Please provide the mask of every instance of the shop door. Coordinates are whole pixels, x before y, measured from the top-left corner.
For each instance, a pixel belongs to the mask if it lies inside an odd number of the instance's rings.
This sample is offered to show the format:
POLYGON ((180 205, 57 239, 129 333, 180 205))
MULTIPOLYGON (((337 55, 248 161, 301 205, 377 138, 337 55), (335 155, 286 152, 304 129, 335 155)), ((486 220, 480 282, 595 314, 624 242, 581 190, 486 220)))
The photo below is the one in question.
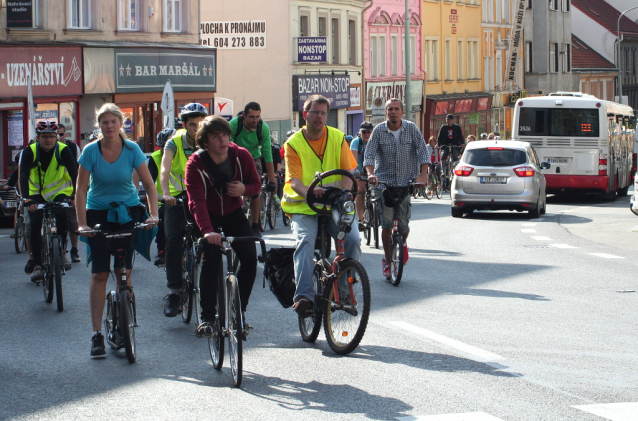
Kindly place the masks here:
POLYGON ((338 127, 338 111, 335 109, 329 111, 326 124, 328 126, 336 128, 338 127))

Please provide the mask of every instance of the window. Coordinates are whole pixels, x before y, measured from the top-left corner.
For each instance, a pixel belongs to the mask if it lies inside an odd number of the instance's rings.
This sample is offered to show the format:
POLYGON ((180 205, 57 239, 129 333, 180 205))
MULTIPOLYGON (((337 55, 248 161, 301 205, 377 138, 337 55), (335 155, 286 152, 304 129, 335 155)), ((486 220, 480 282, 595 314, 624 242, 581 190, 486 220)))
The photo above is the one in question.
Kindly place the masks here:
POLYGON ((531 9, 532 7, 532 1, 534 0, 527 0, 527 8, 531 9))
POLYGON ((339 38, 339 19, 333 18, 331 27, 332 33, 332 64, 339 64, 339 45, 340 47, 339 38))
POLYGON ((417 70, 416 61, 416 36, 410 36, 410 70, 411 74, 416 74, 417 70))
POLYGON ((496 74, 495 87, 497 88, 501 88, 503 83, 502 60, 501 51, 498 51, 496 57, 496 74))
POLYGON ((525 45, 525 73, 529 73, 533 72, 532 59, 533 59, 532 50, 532 42, 526 42, 525 45))
POLYGON ((565 12, 569 12, 570 10, 570 0, 561 0, 562 11, 565 12))
POLYGON ((457 79, 459 80, 463 80, 464 78, 463 67, 464 62, 463 57, 463 41, 458 39, 457 44, 457 79))
POLYGON ((549 43, 549 72, 552 73, 557 73, 558 71, 558 60, 559 58, 558 43, 549 43))
POLYGON ((446 38, 445 43, 445 80, 450 81, 448 80, 452 80, 452 71, 451 66, 452 68, 451 57, 452 54, 451 49, 451 40, 446 38))
POLYGON ((118 13, 119 17, 118 28, 120 30, 139 30, 139 25, 138 21, 139 17, 139 0, 119 0, 118 5, 118 13))
POLYGON ((505 21, 505 23, 509 24, 512 22, 511 21, 510 1, 506 0, 504 1, 503 10, 503 14, 505 21))
POLYGON ((432 81, 439 80, 438 55, 438 40, 434 39, 424 39, 425 47, 425 64, 427 75, 427 80, 432 81))
POLYGON ((300 28, 300 32, 299 32, 301 37, 305 37, 309 36, 309 30, 310 32, 309 23, 309 16, 303 15, 301 15, 299 20, 300 28))
POLYGON ((558 0, 549 0, 549 9, 552 10, 558 10, 558 0))
POLYGON ((164 30, 167 32, 182 32, 182 0, 164 0, 165 20, 165 26, 164 30))
POLYGON ((327 37, 327 18, 325 17, 320 17, 319 20, 319 36, 322 37, 327 37))
POLYGON ((563 44, 563 48, 561 52, 561 53, 563 57, 563 73, 570 73, 571 71, 571 45, 569 44, 563 44))
POLYGON ((372 36, 371 34, 370 39, 370 73, 371 77, 376 77, 378 74, 378 69, 379 65, 378 60, 378 53, 377 36, 372 36))
POLYGON ((397 76, 398 74, 398 44, 397 37, 393 35, 391 41, 391 60, 392 76, 397 76))
POLYGON ((479 69, 478 43, 478 40, 467 40, 467 52, 468 56, 467 63, 467 79, 478 79, 480 74, 479 69))
POLYGON ((378 40, 378 57, 379 63, 378 72, 379 76, 386 76, 386 36, 380 36, 378 40))
POLYGON ((90 5, 90 0, 69 0, 69 28, 78 29, 91 29, 90 13, 91 15, 90 5))
POLYGON ((542 136, 540 137, 553 136, 586 137, 598 137, 600 126, 598 113, 598 109, 542 108, 520 107, 518 134, 528 136, 542 136))
POLYGON ((348 20, 348 30, 349 58, 348 63, 351 65, 356 65, 356 57, 357 51, 356 44, 357 46, 356 22, 353 20, 348 20))

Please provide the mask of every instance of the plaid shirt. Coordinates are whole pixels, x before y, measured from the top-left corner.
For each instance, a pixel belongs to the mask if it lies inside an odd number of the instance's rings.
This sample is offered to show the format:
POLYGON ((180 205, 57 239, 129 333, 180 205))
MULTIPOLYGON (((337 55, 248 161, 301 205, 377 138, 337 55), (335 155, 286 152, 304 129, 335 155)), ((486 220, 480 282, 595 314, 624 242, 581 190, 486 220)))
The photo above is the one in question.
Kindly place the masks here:
POLYGON ((398 144, 393 134, 388 129, 386 121, 375 127, 365 150, 364 166, 374 165, 374 174, 378 177, 380 182, 390 186, 407 186, 409 182, 419 176, 422 164, 430 164, 430 155, 426 147, 426 143, 418 127, 410 121, 402 120, 401 132, 398 144))

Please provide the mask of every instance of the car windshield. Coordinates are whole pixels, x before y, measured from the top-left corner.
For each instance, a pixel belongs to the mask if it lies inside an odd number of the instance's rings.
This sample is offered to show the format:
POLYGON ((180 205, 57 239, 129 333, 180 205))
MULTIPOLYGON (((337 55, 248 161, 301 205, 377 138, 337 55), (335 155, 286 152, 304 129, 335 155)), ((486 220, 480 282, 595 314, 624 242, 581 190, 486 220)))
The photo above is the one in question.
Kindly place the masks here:
POLYGON ((479 149, 469 150, 465 152, 465 159, 467 164, 476 166, 499 167, 505 167, 518 165, 526 163, 526 153, 521 150, 494 148, 496 149, 479 149))

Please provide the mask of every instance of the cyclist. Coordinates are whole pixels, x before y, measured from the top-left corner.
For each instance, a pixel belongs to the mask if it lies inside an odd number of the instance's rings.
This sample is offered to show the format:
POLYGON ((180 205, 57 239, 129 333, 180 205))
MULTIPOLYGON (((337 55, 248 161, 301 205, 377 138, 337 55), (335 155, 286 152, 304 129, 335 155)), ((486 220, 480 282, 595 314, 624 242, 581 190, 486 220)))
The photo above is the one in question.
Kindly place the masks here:
MULTIPOLYGON (((350 145, 350 148, 354 157, 357 162, 358 167, 357 167, 359 174, 366 175, 365 169, 363 166, 363 161, 366 147, 374 127, 371 122, 363 122, 360 127, 360 130, 357 136, 350 145)), ((355 198, 355 202, 359 224, 359 230, 361 227, 364 210, 364 195, 360 194, 355 198)), ((358 192, 363 193, 365 190, 365 182, 360 180, 358 182, 358 192)))
MULTIPOLYGON (((230 142, 231 128, 228 122, 222 116, 210 116, 205 118, 196 135, 197 144, 201 149, 194 153, 186 166, 186 182, 189 208, 201 233, 209 244, 220 246, 222 229, 226 236, 253 236, 252 228, 243 211, 241 195, 253 195, 260 191, 261 181, 256 169, 252 155, 244 148, 230 142)), ((203 266, 200 278, 202 317, 202 323, 197 329, 198 335, 206 335, 212 333, 211 327, 216 313, 217 276, 220 272, 221 254, 220 248, 207 246, 204 250, 203 266)), ((238 242, 231 244, 241 262, 237 274, 241 303, 241 311, 245 313, 256 275, 257 261, 255 246, 249 243, 238 242)))
POLYGON ((182 243, 185 234, 186 218, 183 205, 176 202, 176 198, 186 199, 184 180, 186 164, 188 159, 197 148, 195 137, 200 123, 208 114, 206 108, 198 103, 190 103, 184 107, 180 115, 184 129, 177 130, 172 138, 166 142, 162 159, 160 179, 164 202, 165 257, 167 284, 170 293, 165 297, 164 313, 166 317, 175 317, 179 312, 180 299, 179 294, 182 281, 182 271, 181 260, 183 252, 182 243))
MULTIPOLYGON (((157 134, 156 141, 157 150, 151 154, 150 160, 148 162, 148 168, 155 185, 158 197, 163 197, 163 192, 160 181, 159 175, 165 143, 174 136, 176 129, 166 128, 157 134)), ((154 260, 154 264, 157 266, 165 266, 165 236, 163 218, 164 220, 164 208, 161 203, 159 205, 158 214, 160 221, 158 225, 158 230, 156 238, 158 253, 154 260)))
MULTIPOLYGON (((25 200, 25 206, 29 212, 30 224, 29 235, 34 268, 31 280, 35 282, 43 280, 44 271, 41 266, 41 255, 42 243, 41 230, 44 211, 36 209, 38 204, 53 201, 57 202, 68 201, 72 204, 75 191, 75 181, 77 177, 77 166, 70 149, 63 143, 58 141, 58 126, 56 122, 47 120, 38 123, 36 129, 37 136, 36 142, 23 150, 20 161, 20 189, 25 200)), ((56 219, 58 232, 64 239, 67 229, 68 213, 66 209, 56 210, 56 219)))
MULTIPOLYGON (((101 135, 98 140, 86 146, 79 160, 77 205, 76 209, 80 236, 89 237, 88 242, 91 249, 92 262, 90 286, 90 308, 93 331, 91 353, 92 358, 105 358, 104 337, 101 330, 106 294, 106 287, 110 270, 110 254, 106 239, 102 236, 92 236, 91 229, 97 224, 101 224, 104 229, 111 231, 130 229, 134 223, 144 220, 145 208, 140 203, 138 191, 133 181, 133 172, 137 173, 145 188, 151 216, 145 222, 154 225, 158 223, 157 197, 144 155, 137 144, 125 139, 122 129, 124 117, 117 104, 105 103, 97 112, 97 121, 101 129, 101 135)), ((133 249, 131 246, 126 255, 127 283, 131 285, 130 271, 132 267, 133 249)), ((120 268, 114 268, 118 274, 120 268)))
POLYGON ((464 139, 461 127, 454 123, 454 117, 452 114, 448 114, 446 118, 447 124, 442 126, 440 129, 437 140, 438 146, 441 147, 442 157, 443 173, 446 173, 448 156, 451 150, 453 158, 453 162, 457 161, 459 157, 459 148, 451 148, 451 146, 456 146, 460 147, 464 145, 464 139))
MULTIPOLYGON (((252 154, 257 171, 260 176, 264 173, 261 163, 261 157, 264 156, 269 183, 268 187, 270 192, 275 190, 276 184, 271 146, 271 140, 269 127, 261 118, 261 109, 259 104, 255 102, 249 102, 245 107, 242 113, 230 121, 231 133, 231 137, 230 141, 236 143, 237 145, 245 148, 252 154)), ((255 196, 251 197, 250 208, 252 219, 252 228, 255 236, 260 236, 259 214, 260 202, 259 191, 255 196)))
POLYGON ((441 170, 441 157, 440 148, 437 147, 437 141, 434 136, 430 136, 428 143, 426 147, 430 156, 430 162, 431 164, 429 170, 430 173, 435 173, 438 179, 440 180, 441 170))
MULTIPOLYGON (((335 169, 344 169, 352 172, 357 165, 346 141, 344 133, 334 128, 325 126, 330 106, 329 100, 322 95, 312 95, 304 103, 303 116, 307 124, 285 143, 285 155, 286 181, 282 206, 284 212, 292 215, 291 227, 296 239, 296 248, 293 259, 297 286, 295 295, 293 308, 299 314, 303 314, 313 305, 314 293, 312 278, 314 249, 318 230, 318 216, 310 208, 306 201, 308 187, 312 182, 317 172, 323 172, 335 169)), ((359 261, 361 254, 358 225, 353 225, 351 231, 345 236, 345 255, 359 261)), ((352 188, 352 181, 348 178, 344 179, 340 176, 326 178, 324 185, 314 188, 314 197, 321 198, 325 191, 325 187, 332 186, 352 188)), ((337 235, 338 229, 333 220, 329 218, 328 227, 333 239, 337 235)))
MULTIPOLYGON (((368 179, 371 184, 376 185, 381 182, 388 186, 399 187, 407 186, 411 180, 416 179, 416 184, 425 184, 427 177, 430 159, 422 134, 415 124, 401 118, 404 112, 403 102, 396 98, 391 98, 385 103, 386 121, 376 126, 366 148, 364 163, 368 174, 368 179)), ((379 207, 382 223, 382 239, 385 255, 382 261, 383 274, 388 280, 390 277, 390 265, 385 263, 391 261, 391 238, 394 218, 393 209, 385 206, 384 200, 379 200, 379 207)), ((404 248, 404 265, 408 260, 408 251, 407 240, 409 233, 409 220, 411 216, 410 194, 399 205, 399 214, 398 229, 403 238, 404 248)))
MULTIPOLYGON (((78 227, 75 209, 69 210, 68 230, 71 241, 71 258, 72 262, 77 263, 81 261, 77 247, 78 243, 78 235, 75 233, 78 227)), ((81 153, 79 146, 71 140, 66 140, 66 127, 62 124, 58 124, 59 129, 58 134, 59 134, 60 142, 66 144, 72 152, 74 160, 77 162, 81 153)), ((71 264, 68 259, 65 251, 63 258, 66 270, 71 270, 71 264)))

